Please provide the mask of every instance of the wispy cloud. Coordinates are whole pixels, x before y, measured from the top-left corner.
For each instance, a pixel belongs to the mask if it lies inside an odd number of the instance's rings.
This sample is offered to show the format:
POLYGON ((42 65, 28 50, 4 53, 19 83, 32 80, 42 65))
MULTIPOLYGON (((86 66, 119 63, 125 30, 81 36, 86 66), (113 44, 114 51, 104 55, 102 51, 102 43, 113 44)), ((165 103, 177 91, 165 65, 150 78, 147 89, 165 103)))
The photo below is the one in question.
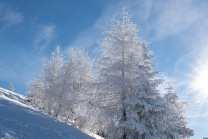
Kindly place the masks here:
MULTIPOLYGON (((207 53, 208 49, 208 23, 207 25, 208 20, 207 18, 208 12, 205 7, 207 7, 208 5, 207 3, 200 3, 200 4, 196 1, 184 0, 186 1, 181 1, 175 0, 177 1, 162 1, 154 2, 151 10, 155 9, 154 10, 157 14, 152 18, 153 23, 147 27, 147 30, 155 30, 155 34, 151 37, 150 41, 164 40, 171 36, 181 41, 175 43, 180 43, 180 48, 176 45, 178 51, 182 52, 176 59, 174 69, 174 74, 176 77, 180 77, 180 79, 185 79, 184 82, 188 88, 182 93, 184 96, 190 95, 194 97, 203 96, 208 96, 208 89, 205 89, 205 87, 202 87, 203 83, 208 81, 205 77, 207 77, 206 71, 208 70, 207 64, 208 58, 207 53), (205 80, 199 83, 199 81, 202 77, 205 80)), ((166 47, 171 47, 170 45, 166 47)))
POLYGON ((106 20, 104 17, 108 17, 105 15, 107 15, 112 18, 119 16, 119 12, 121 12, 121 8, 124 6, 128 11, 129 9, 129 14, 133 15, 133 21, 137 23, 137 25, 141 25, 141 29, 139 33, 140 34, 145 38, 149 38, 148 42, 149 41, 154 42, 152 41, 156 41, 159 39, 163 39, 169 35, 177 35, 177 34, 182 32, 193 25, 195 23, 204 16, 202 14, 201 16, 200 8, 195 9, 192 5, 193 5, 193 1, 187 0, 183 1, 177 0, 173 1, 169 0, 165 1, 158 1, 148 0, 144 1, 138 0, 131 0, 131 2, 127 1, 121 1, 115 5, 111 5, 105 9, 105 10, 102 16, 103 21, 105 21, 104 23, 108 23, 106 21, 109 21, 109 19, 106 20), (111 14, 109 16, 108 13, 110 10, 111 14), (148 35, 149 37, 146 36, 148 35))
POLYGON ((0 21, 4 23, 4 24, 0 30, 1 31, 2 31, 11 26, 16 25, 22 22, 24 17, 23 14, 23 13, 16 11, 17 10, 9 6, 2 3, 0 3, 0 21))
POLYGON ((168 83, 166 82, 171 82, 172 85, 174 89, 173 92, 175 92, 176 90, 176 93, 178 89, 179 91, 179 88, 185 84, 185 82, 183 79, 182 81, 176 78, 170 77, 168 77, 167 73, 162 72, 164 73, 162 73, 157 76, 157 78, 165 80, 163 82, 163 84, 159 85, 157 88, 161 94, 166 94, 167 92, 168 91, 164 89, 168 87, 168 83))
POLYGON ((77 37, 75 41, 68 46, 76 45, 88 48, 94 44, 98 45, 97 41, 104 37, 101 32, 108 30, 110 28, 106 24, 110 24, 110 19, 114 19, 120 16, 119 12, 121 12, 121 9, 124 5, 128 11, 129 9, 129 14, 133 16, 133 21, 140 25, 141 25, 141 29, 139 33, 144 39, 148 39, 147 41, 153 42, 159 39, 163 39, 169 35, 175 35, 178 33, 182 32, 193 25, 197 20, 200 16, 199 17, 197 9, 192 9, 192 1, 187 0, 183 1, 175 0, 177 1, 161 1, 163 2, 149 0, 143 1, 131 0, 131 2, 121 1, 119 3, 110 5, 104 9, 100 17, 95 23, 94 25, 87 29, 82 31, 77 37))
POLYGON ((54 25, 47 25, 43 26, 40 26, 37 32, 36 31, 36 36, 33 41, 34 45, 36 49, 40 49, 40 51, 46 48, 50 43, 55 36, 55 30, 56 26, 54 25))
MULTIPOLYGON (((69 46, 75 46, 82 47, 89 50, 90 48, 92 54, 93 53, 97 53, 98 51, 93 48, 99 46, 99 41, 102 41, 102 38, 104 38, 103 32, 109 30, 110 28, 110 23, 111 19, 115 19, 119 17, 122 10, 121 8, 125 6, 127 10, 129 10, 131 11, 130 15, 134 12, 137 18, 138 14, 139 14, 141 18, 148 18, 150 9, 151 7, 151 0, 148 0, 144 2, 133 0, 134 1, 128 2, 122 1, 118 3, 114 4, 110 4, 106 7, 103 10, 101 15, 94 24, 90 27, 84 30, 78 34, 76 38, 69 46), (141 15, 138 11, 138 6, 141 7, 142 11, 141 15), (144 6, 139 5, 142 3, 144 6), (145 16, 142 16, 142 14, 145 14, 145 16)), ((64 51, 66 51, 66 54, 69 50, 68 48, 64 51)))
MULTIPOLYGON (((69 43, 69 47, 72 46, 82 47, 89 50, 90 48, 93 51, 97 51, 93 48, 99 46, 99 41, 101 41, 104 36, 103 37, 103 32, 108 30, 109 29, 109 25, 108 27, 107 23, 110 23, 111 18, 113 18, 117 16, 117 15, 120 11, 120 9, 119 8, 119 12, 115 13, 110 7, 107 7, 103 12, 103 13, 100 17, 95 23, 94 25, 86 29, 79 33, 74 41, 70 44, 69 43)), ((69 48, 68 48, 65 50, 67 54, 68 50, 69 52, 69 48)))
POLYGON ((161 12, 155 20, 156 22, 154 23, 152 28, 153 28, 157 31, 157 35, 159 38, 162 37, 169 35, 175 34, 176 33, 181 32, 192 25, 193 21, 194 23, 198 17, 198 13, 197 12, 192 6, 193 1, 187 0, 182 1, 178 0, 174 0, 176 1, 161 1, 156 3, 155 6, 156 10, 158 13, 161 12))
POLYGON ((189 118, 198 117, 204 117, 208 116, 208 113, 206 113, 202 115, 192 115, 188 116, 189 118))

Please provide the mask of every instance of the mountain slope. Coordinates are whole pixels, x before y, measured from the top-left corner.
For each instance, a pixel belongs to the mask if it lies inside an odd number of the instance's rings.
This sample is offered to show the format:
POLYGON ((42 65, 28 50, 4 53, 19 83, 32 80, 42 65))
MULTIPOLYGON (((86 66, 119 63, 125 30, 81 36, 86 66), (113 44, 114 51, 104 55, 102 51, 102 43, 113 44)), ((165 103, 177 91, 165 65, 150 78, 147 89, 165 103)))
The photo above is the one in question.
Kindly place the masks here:
POLYGON ((35 108, 27 104, 23 101, 25 97, 23 96, 7 90, 0 88, 0 138, 11 139, 93 139, 93 137, 91 137, 85 134, 69 125, 60 122, 55 119, 42 111, 35 108))

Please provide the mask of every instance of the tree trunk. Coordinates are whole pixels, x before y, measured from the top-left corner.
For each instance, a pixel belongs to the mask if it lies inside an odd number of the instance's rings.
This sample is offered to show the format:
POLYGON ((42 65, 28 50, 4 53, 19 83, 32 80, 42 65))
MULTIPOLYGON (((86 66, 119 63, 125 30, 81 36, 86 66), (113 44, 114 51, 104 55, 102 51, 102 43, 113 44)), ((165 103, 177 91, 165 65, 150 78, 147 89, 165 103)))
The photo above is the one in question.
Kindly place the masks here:
MULTIPOLYGON (((122 122, 125 122, 127 120, 126 117, 126 113, 125 106, 124 102, 126 98, 126 93, 125 95, 126 92, 124 90, 124 83, 123 81, 122 92, 122 99, 123 103, 122 101, 123 105, 122 103, 123 107, 123 111, 122 114, 123 112, 122 118, 122 122)), ((125 77, 125 68, 124 70, 125 66, 125 59, 124 52, 124 48, 123 47, 125 46, 122 46, 122 59, 123 63, 122 74, 122 79, 126 78, 125 77)), ((124 132, 122 138, 125 139, 126 139, 126 133, 124 128, 124 132)))

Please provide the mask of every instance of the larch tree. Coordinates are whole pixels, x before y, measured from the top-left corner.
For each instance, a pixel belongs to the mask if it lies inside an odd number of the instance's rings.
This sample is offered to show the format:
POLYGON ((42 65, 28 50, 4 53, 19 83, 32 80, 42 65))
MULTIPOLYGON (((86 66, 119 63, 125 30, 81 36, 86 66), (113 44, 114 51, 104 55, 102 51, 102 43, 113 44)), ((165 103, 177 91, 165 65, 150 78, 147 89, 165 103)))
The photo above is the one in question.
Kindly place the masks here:
POLYGON ((70 81, 70 85, 68 86, 71 86, 70 90, 70 94, 72 95, 71 100, 72 98, 71 102, 74 102, 72 109, 73 109, 74 115, 74 121, 73 126, 85 132, 88 132, 86 131, 85 131, 87 124, 88 120, 86 114, 87 116, 88 109, 88 105, 85 103, 89 103, 88 102, 87 98, 89 97, 88 95, 90 91, 90 89, 89 87, 94 80, 93 76, 93 59, 88 56, 88 52, 83 49, 80 49, 72 47, 73 48, 70 48, 69 58, 67 62, 66 63, 66 68, 69 69, 71 68, 70 73, 67 73, 71 75, 72 76, 68 76, 71 78, 67 80, 70 81))
POLYGON ((51 55, 51 59, 48 63, 45 58, 42 59, 43 63, 41 69, 41 71, 42 75, 40 75, 35 79, 28 82, 29 86, 29 91, 27 95, 32 104, 44 110, 51 115, 57 118, 59 113, 61 112, 63 94, 65 93, 64 90, 62 76, 63 78, 63 71, 64 59, 63 55, 60 51, 60 47, 58 45, 54 53, 53 51, 51 55))
POLYGON ((42 109, 57 119, 63 122, 71 124, 77 128, 81 130, 84 128, 84 125, 87 120, 85 116, 87 107, 86 108, 85 101, 86 103, 85 97, 88 91, 89 84, 93 81, 92 73, 93 69, 93 59, 89 58, 88 54, 85 50, 72 47, 70 50, 68 60, 65 59, 63 55, 60 51, 60 47, 57 46, 55 50, 51 55, 51 59, 48 63, 44 58, 43 63, 41 69, 42 74, 35 79, 28 82, 29 86, 29 90, 27 95, 30 102, 35 106, 42 109))

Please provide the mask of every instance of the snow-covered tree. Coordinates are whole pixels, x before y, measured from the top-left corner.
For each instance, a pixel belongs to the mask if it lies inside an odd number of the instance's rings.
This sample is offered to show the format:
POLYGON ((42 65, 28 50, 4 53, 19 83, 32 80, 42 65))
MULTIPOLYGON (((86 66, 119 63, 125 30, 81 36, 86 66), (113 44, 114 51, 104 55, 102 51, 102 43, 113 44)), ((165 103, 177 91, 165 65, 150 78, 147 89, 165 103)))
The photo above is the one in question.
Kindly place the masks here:
MULTIPOLYGON (((112 128, 117 124, 119 125, 125 121, 126 121, 126 107, 124 102, 127 98, 128 94, 135 91, 135 89, 132 85, 132 78, 136 77, 135 71, 138 72, 137 69, 140 70, 139 65, 142 59, 139 54, 140 50, 140 46, 138 46, 140 39, 137 34, 138 28, 130 19, 130 17, 124 9, 123 10, 121 19, 113 20, 111 25, 112 29, 109 31, 104 32, 105 37, 101 43, 99 48, 102 52, 102 56, 99 60, 99 65, 98 78, 97 89, 99 97, 98 107, 105 107, 109 109, 105 113, 107 114, 106 117, 116 124, 108 123, 113 127, 107 130, 117 132, 112 128)), ((126 133, 125 128, 122 136, 126 139, 126 133)), ((109 138, 114 138, 109 134, 108 134, 109 138)))
POLYGON ((167 88, 164 88, 167 90, 167 94, 164 95, 164 96, 166 103, 167 108, 168 106, 167 112, 166 112, 168 116, 167 116, 171 124, 171 125, 167 127, 166 134, 170 135, 168 137, 171 139, 184 138, 188 138, 194 135, 194 131, 191 129, 186 127, 188 123, 187 123, 185 115, 185 113, 187 109, 193 101, 193 99, 183 102, 179 102, 179 97, 176 92, 171 91, 175 88, 172 87, 171 81, 167 81, 168 85, 167 88))
MULTIPOLYGON (((138 104, 138 108, 134 110, 134 114, 139 116, 138 112, 142 109, 139 107, 144 107, 144 110, 140 112, 142 116, 150 116, 148 111, 151 104, 152 109, 157 106, 151 103, 155 102, 159 103, 159 93, 154 89, 162 80, 151 80, 148 78, 152 78, 156 75, 151 72, 151 67, 150 62, 153 57, 146 57, 151 52, 144 49, 147 47, 143 46, 145 42, 140 43, 140 39, 137 33, 139 31, 137 25, 132 22, 130 17, 123 7, 123 11, 120 18, 116 20, 112 20, 111 30, 104 33, 105 37, 101 43, 100 48, 102 52, 102 56, 99 60, 99 64, 98 79, 97 88, 99 96, 99 103, 97 103, 98 107, 105 107, 104 109, 107 117, 112 121, 110 124, 112 128, 107 127, 109 128, 108 138, 113 138, 117 133, 117 137, 124 139, 132 137, 137 133, 140 135, 147 133, 141 130, 144 127, 139 127, 138 125, 141 124, 139 119, 137 119, 136 123, 138 128, 132 125, 132 129, 134 127, 135 133, 130 133, 130 127, 127 126, 131 120, 130 115, 130 109, 134 109, 129 105, 134 105, 138 104), (113 130, 115 133, 110 134, 113 130), (148 105, 146 109, 146 105, 148 105)), ((146 125, 143 126, 147 129, 146 125)))
POLYGON ((14 91, 14 87, 11 82, 9 86, 8 87, 9 92, 10 91, 14 91))
POLYGON ((60 47, 58 46, 57 45, 56 50, 56 51, 51 54, 51 59, 48 63, 45 58, 41 60, 43 61, 43 63, 41 69, 42 75, 38 76, 37 79, 35 79, 29 82, 29 89, 30 89, 27 95, 31 102, 32 103, 36 106, 44 110, 51 115, 57 118, 59 112, 60 113, 61 106, 63 94, 66 92, 63 92, 63 86, 64 86, 62 78, 63 74, 62 68, 64 63, 64 59, 63 55, 60 51, 60 47))
POLYGON ((169 107, 166 106, 166 102, 165 100, 156 89, 158 85, 162 83, 162 79, 155 79, 155 76, 161 72, 152 70, 157 66, 151 63, 154 57, 148 47, 146 41, 140 41, 137 32, 139 31, 137 25, 132 22, 130 17, 123 7, 123 12, 121 13, 121 17, 115 20, 113 19, 111 24, 112 30, 104 32, 105 37, 99 47, 102 52, 102 57, 98 61, 99 68, 97 72, 98 76, 96 85, 96 92, 93 97, 95 101, 90 103, 98 107, 99 117, 99 125, 101 125, 97 131, 107 134, 107 138, 111 139, 115 138, 126 139, 167 139, 169 136, 167 129, 171 129, 167 126, 171 126, 168 117, 169 107))
MULTIPOLYGON (((163 132, 167 129, 165 125, 169 122, 166 120, 166 116, 165 114, 166 110, 165 103, 164 99, 160 96, 160 93, 156 89, 158 85, 162 83, 162 79, 154 79, 155 76, 161 72, 155 71, 151 69, 157 66, 150 63, 154 57, 145 42, 140 42, 139 44, 141 47, 141 54, 142 58, 141 63, 139 66, 142 71, 138 70, 136 72, 140 71, 140 72, 136 77, 132 79, 134 83, 135 84, 133 84, 136 89, 136 90, 130 93, 125 101, 127 109, 127 119, 123 124, 122 122, 121 127, 126 127, 127 137, 128 139, 133 138, 131 139, 138 138, 144 139, 149 138, 147 139, 156 138, 167 138, 167 135, 163 132)), ((122 131, 121 128, 120 131, 122 131)))
POLYGON ((87 93, 89 85, 93 80, 92 76, 93 64, 93 60, 89 58, 88 54, 85 50, 76 48, 71 48, 68 61, 65 59, 60 51, 60 47, 56 47, 56 51, 52 53, 50 62, 48 62, 43 58, 43 63, 41 69, 42 74, 35 79, 29 82, 29 91, 27 95, 29 100, 33 105, 42 109, 51 115, 59 120, 67 123, 69 122, 79 129, 83 128, 84 120, 86 123, 86 117, 83 109, 86 109, 85 102, 85 96, 87 93))
POLYGON ((89 57, 87 51, 83 50, 85 49, 80 49, 72 47, 73 48, 70 48, 69 58, 67 62, 66 63, 66 69, 70 69, 72 70, 65 70, 67 73, 64 75, 70 75, 70 79, 67 80, 70 81, 69 87, 70 86, 71 86, 70 90, 70 94, 72 95, 71 99, 72 103, 74 100, 73 109, 74 113, 75 116, 73 126, 83 131, 85 131, 87 123, 87 121, 88 121, 86 117, 88 110, 88 105, 85 103, 88 103, 87 96, 90 91, 90 87, 89 89, 90 84, 94 81, 93 74, 93 59, 89 57))

